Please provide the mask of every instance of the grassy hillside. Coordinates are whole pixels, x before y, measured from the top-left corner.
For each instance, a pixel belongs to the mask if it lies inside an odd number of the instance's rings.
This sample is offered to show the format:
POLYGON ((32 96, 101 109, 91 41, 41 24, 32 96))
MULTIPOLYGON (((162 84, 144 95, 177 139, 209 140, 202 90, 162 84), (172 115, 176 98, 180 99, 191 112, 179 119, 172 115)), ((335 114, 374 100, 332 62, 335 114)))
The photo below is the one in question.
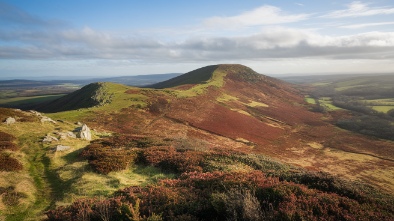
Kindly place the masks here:
POLYGON ((63 111, 46 114, 56 122, 41 122, 38 114, 0 108, 0 116, 3 121, 8 117, 16 117, 17 123, 10 125, 0 124, 0 143, 3 150, 1 158, 13 163, 15 171, 9 171, 9 164, 0 163, 4 171, 0 171, 0 220, 39 220, 46 217, 50 220, 317 220, 392 220, 394 216, 394 163, 393 142, 355 134, 338 128, 332 123, 337 111, 319 113, 308 111, 311 106, 321 102, 328 107, 331 100, 327 97, 304 101, 304 95, 290 84, 258 74, 251 69, 241 65, 217 65, 213 70, 212 65, 193 73, 194 80, 186 80, 181 82, 201 82, 161 89, 139 88, 111 83, 98 83, 89 85, 48 105, 47 109, 63 111), (60 132, 75 131, 81 126, 75 121, 85 123, 91 128, 93 140, 88 141, 77 138, 61 139, 60 132), (56 136, 60 140, 48 143, 42 141, 46 135, 56 136), (62 152, 54 152, 55 147, 59 144, 72 147, 62 152), (200 74, 209 78, 202 81, 200 74))
POLYGON ((212 74, 218 66, 219 65, 210 65, 212 66, 208 66, 201 68, 195 70, 179 76, 159 83, 148 86, 147 87, 159 89, 168 88, 174 87, 187 84, 200 84, 205 82, 209 80, 212 76, 212 74))
POLYGON ((46 104, 44 104, 37 108, 37 110, 45 112, 57 112, 62 111, 73 110, 101 105, 104 105, 111 102, 112 96, 113 96, 108 89, 108 85, 111 83, 92 83, 72 93, 46 104))

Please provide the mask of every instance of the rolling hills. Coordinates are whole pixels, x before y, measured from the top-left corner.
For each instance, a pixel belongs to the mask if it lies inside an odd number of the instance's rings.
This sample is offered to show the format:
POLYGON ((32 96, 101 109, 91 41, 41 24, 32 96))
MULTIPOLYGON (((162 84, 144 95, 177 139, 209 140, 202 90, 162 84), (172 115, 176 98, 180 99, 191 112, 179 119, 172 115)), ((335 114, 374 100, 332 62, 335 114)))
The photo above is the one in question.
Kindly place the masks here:
MULTIPOLYGON (((331 121, 338 115, 347 115, 345 111, 318 113, 310 111, 311 105, 304 101, 305 94, 289 83, 260 74, 242 65, 223 64, 204 67, 166 81, 143 88, 134 87, 111 83, 94 83, 38 108, 51 118, 56 120, 56 124, 40 123, 32 113, 6 112, 2 118, 13 115, 28 119, 9 126, 1 125, 0 129, 16 137, 15 143, 21 147, 14 157, 23 163, 24 182, 33 184, 35 191, 28 192, 18 186, 14 192, 27 194, 18 210, 20 214, 27 213, 42 214, 45 210, 50 220, 79 219, 85 213, 92 219, 100 219, 100 212, 107 211, 106 216, 125 220, 154 218, 163 219, 208 220, 203 214, 209 214, 219 220, 237 217, 244 220, 318 219, 323 217, 328 220, 371 218, 390 220, 394 215, 392 193, 394 189, 394 143, 357 134, 337 128, 331 121), (44 135, 75 130, 77 121, 85 123, 93 128, 94 140, 90 142, 74 139, 59 141, 52 144, 43 144, 40 140, 44 135), (58 143, 72 146, 73 150, 60 153, 51 152, 53 145, 58 143), (51 194, 39 193, 46 188, 51 189, 51 194)), ((7 187, 0 179, 0 187, 7 187)), ((4 211, 3 216, 13 217, 4 211)), ((1 204, 0 208, 11 208, 1 204)))

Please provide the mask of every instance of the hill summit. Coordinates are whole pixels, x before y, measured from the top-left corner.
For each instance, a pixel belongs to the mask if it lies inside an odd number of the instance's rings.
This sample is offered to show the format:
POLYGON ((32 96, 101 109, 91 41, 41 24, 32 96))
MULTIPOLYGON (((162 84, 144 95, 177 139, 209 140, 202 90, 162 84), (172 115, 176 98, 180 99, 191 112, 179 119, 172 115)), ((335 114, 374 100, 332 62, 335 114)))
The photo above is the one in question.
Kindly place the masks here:
POLYGON ((170 88, 190 84, 204 84, 214 77, 214 72, 221 72, 225 74, 225 76, 229 75, 235 79, 246 81, 253 81, 265 79, 263 75, 259 74, 250 68, 246 66, 238 64, 220 64, 218 65, 212 65, 200 68, 189 72, 174 78, 155 84, 148 86, 149 87, 157 89, 170 88))

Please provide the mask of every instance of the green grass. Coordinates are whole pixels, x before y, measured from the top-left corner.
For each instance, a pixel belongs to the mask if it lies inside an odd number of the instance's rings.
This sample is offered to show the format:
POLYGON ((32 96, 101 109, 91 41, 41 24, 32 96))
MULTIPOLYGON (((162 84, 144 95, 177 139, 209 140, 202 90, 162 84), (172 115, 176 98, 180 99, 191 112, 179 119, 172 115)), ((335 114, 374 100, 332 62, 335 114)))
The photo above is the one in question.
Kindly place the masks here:
POLYGON ((146 93, 153 93, 157 91, 153 89, 142 89, 131 87, 124 85, 113 83, 104 83, 101 89, 105 95, 107 101, 100 105, 72 110, 48 114, 51 118, 68 120, 71 121, 76 121, 81 120, 89 116, 103 112, 107 113, 116 112, 124 108, 132 106, 139 106, 143 108, 147 106, 147 101, 148 97, 143 94, 146 93), (140 93, 126 93, 127 90, 140 90, 140 93))
POLYGON ((333 82, 319 82, 317 83, 313 83, 310 85, 317 86, 325 86, 330 84, 333 82))
POLYGON ((238 100, 238 98, 227 94, 223 94, 219 96, 215 99, 219 102, 223 102, 224 103, 230 101, 234 101, 238 100))
POLYGON ((389 111, 393 109, 394 109, 394 106, 370 106, 371 108, 379 112, 387 113, 389 111))
POLYGON ((333 105, 331 99, 330 100, 324 99, 319 99, 320 104, 325 107, 326 110, 331 111, 341 110, 342 108, 337 107, 333 105))
POLYGON ((199 84, 187 90, 176 90, 174 91, 177 97, 181 98, 198 96, 205 93, 209 87, 219 88, 223 86, 224 84, 224 78, 227 74, 224 72, 219 70, 215 70, 212 75, 211 79, 210 79, 204 84, 199 84))
MULTIPOLYGON (((332 111, 341 110, 342 108, 337 107, 332 104, 332 101, 330 97, 322 97, 318 100, 320 104, 320 105, 324 107, 327 111, 332 111)), ((315 99, 308 96, 305 96, 305 101, 310 104, 316 104, 316 100, 315 99)))
POLYGON ((310 104, 316 104, 316 102, 314 98, 309 97, 305 97, 305 101, 310 104))

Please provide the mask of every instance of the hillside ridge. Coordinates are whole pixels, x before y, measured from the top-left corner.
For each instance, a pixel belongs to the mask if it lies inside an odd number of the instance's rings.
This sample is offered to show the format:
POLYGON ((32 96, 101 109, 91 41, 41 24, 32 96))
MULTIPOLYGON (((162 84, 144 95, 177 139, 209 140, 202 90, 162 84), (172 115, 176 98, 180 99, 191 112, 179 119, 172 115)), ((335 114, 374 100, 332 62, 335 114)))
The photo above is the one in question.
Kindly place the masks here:
POLYGON ((104 105, 110 103, 112 99, 112 96, 108 89, 108 85, 115 85, 115 83, 103 82, 95 82, 97 83, 92 83, 85 86, 80 89, 51 102, 44 104, 40 105, 40 107, 36 108, 39 111, 52 113, 62 111, 74 110, 78 109, 104 105))

